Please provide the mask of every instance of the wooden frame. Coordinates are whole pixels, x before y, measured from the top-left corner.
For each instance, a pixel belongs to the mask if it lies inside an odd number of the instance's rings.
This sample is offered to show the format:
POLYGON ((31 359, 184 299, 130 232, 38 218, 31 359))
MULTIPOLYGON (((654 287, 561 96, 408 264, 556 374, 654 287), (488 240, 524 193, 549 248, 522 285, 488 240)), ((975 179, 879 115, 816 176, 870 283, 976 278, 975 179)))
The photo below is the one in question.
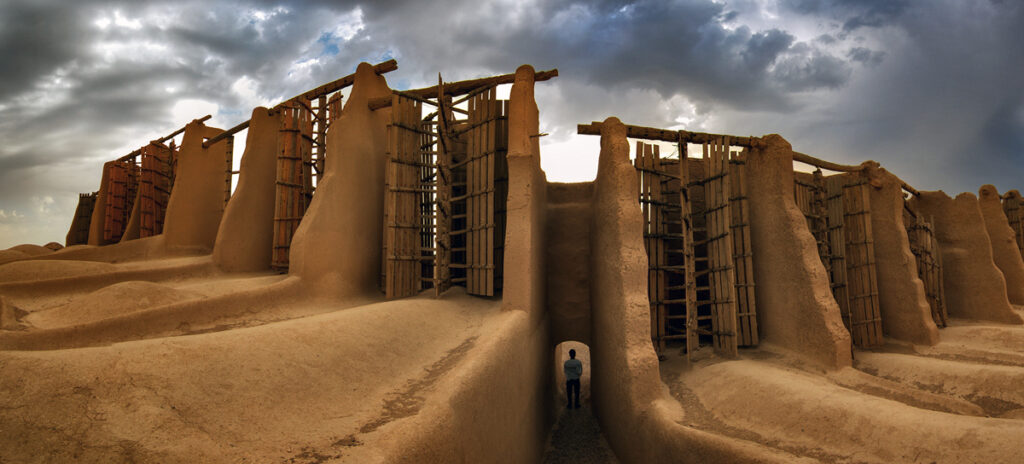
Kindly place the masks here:
POLYGON ((908 237, 912 253, 915 255, 918 275, 923 284, 927 301, 931 310, 933 320, 938 327, 943 328, 948 325, 948 315, 946 310, 942 275, 941 257, 931 224, 918 215, 914 214, 912 221, 907 227, 908 237))
POLYGON ((280 122, 278 146, 273 245, 271 267, 278 270, 286 270, 289 265, 290 244, 311 199, 312 191, 311 180, 313 115, 307 105, 280 106, 277 111, 280 122))

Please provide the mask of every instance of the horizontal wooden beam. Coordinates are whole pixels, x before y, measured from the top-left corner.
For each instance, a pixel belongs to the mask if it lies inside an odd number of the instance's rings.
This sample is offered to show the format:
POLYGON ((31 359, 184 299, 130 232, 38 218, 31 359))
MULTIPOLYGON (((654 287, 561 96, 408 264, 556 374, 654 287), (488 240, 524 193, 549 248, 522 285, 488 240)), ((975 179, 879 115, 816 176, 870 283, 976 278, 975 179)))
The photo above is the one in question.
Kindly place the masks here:
POLYGON ((231 128, 226 130, 211 138, 210 138, 203 142, 203 147, 208 148, 220 141, 232 136, 236 133, 249 127, 250 123, 250 120, 247 120, 231 128))
MULTIPOLYGON (((730 137, 730 145, 748 147, 757 146, 761 143, 759 138, 755 137, 730 136, 728 135, 693 132, 682 130, 670 130, 638 126, 626 125, 627 131, 627 137, 632 138, 678 143, 684 141, 688 143, 704 143, 714 141, 724 137, 730 137)), ((843 165, 827 161, 798 152, 793 151, 793 160, 824 169, 840 172, 856 172, 865 169, 865 164, 855 166, 849 165, 843 165)), ((578 124, 577 134, 588 135, 600 135, 601 122, 593 122, 589 124, 578 124)), ((920 193, 904 181, 900 180, 902 189, 918 197, 920 193)))
MULTIPOLYGON (((335 92, 352 85, 355 80, 355 73, 351 74, 291 98, 275 106, 276 107, 282 106, 293 100, 312 100, 335 92)), ((375 74, 380 75, 393 71, 398 68, 397 61, 393 59, 378 64, 373 67, 375 74)))
MULTIPOLYGON (((444 96, 459 96, 480 88, 513 83, 515 79, 515 73, 490 77, 446 83, 443 84, 444 96)), ((439 94, 439 85, 425 88, 401 91, 394 91, 400 94, 424 99, 437 98, 439 94)), ((391 97, 380 97, 369 100, 368 105, 371 110, 375 110, 388 107, 393 103, 391 97)), ((535 73, 534 81, 545 81, 558 76, 558 69, 553 69, 535 73)))
POLYGON ((827 161, 798 152, 793 151, 793 160, 824 169, 840 172, 857 172, 863 170, 866 166, 862 164, 857 166, 847 165, 843 165, 827 161))
MULTIPOLYGON (((632 138, 678 143, 682 142, 699 144, 712 142, 725 137, 730 137, 730 145, 745 147, 760 146, 760 138, 747 136, 736 136, 688 131, 684 130, 670 130, 639 126, 626 125, 627 131, 627 137, 632 138)), ((578 124, 577 133, 583 135, 600 135, 602 123, 596 121, 589 124, 578 124)))
MULTIPOLYGON (((171 139, 185 131, 185 125, 183 127, 159 139, 154 140, 150 142, 151 144, 164 142, 171 139)), ((117 159, 117 161, 125 161, 141 154, 142 148, 133 151, 128 154, 117 159)), ((203 117, 192 121, 194 122, 203 122, 210 119, 213 115, 207 115, 203 117)))
MULTIPOLYGON (((275 110, 292 102, 297 101, 303 102, 313 100, 330 94, 352 85, 355 79, 355 74, 353 73, 286 100, 274 106, 275 110)), ((247 120, 239 124, 204 142, 203 147, 208 148, 214 144, 236 133, 249 127, 250 120, 247 120)), ((397 69, 397 61, 393 59, 378 64, 373 67, 376 74, 380 75, 397 69)))

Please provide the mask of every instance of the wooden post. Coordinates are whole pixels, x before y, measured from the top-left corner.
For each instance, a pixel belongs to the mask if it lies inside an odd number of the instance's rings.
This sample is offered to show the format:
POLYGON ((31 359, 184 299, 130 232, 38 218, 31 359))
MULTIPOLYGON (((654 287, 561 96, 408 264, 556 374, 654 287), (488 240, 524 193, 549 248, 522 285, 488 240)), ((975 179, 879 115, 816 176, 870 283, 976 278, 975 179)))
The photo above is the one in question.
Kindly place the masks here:
POLYGON ((224 156, 225 160, 225 178, 224 201, 224 208, 225 210, 230 199, 232 191, 233 165, 233 147, 234 137, 230 136, 225 139, 225 152, 224 156))
POLYGON ((677 143, 680 160, 679 175, 680 208, 682 248, 684 259, 685 313, 685 334, 687 357, 688 361, 699 345, 699 341, 696 330, 698 326, 697 290, 696 288, 695 269, 696 264, 693 237, 693 222, 690 189, 689 185, 690 177, 688 151, 688 144, 681 140, 677 143))
POLYGON ((437 148, 435 177, 437 186, 436 204, 434 210, 436 214, 436 243, 433 281, 435 289, 435 295, 439 296, 451 286, 451 254, 452 242, 450 233, 452 229, 452 197, 451 146, 453 141, 449 139, 450 128, 448 123, 449 115, 446 105, 443 88, 443 83, 439 73, 438 98, 438 118, 436 146, 437 148))

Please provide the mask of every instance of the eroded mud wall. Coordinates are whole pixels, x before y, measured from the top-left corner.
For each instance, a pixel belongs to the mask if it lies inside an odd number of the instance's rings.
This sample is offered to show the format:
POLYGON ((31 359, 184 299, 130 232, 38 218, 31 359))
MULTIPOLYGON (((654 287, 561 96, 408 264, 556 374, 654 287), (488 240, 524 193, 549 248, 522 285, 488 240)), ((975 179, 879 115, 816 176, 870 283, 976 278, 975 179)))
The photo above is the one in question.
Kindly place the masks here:
POLYGON ((262 107, 258 107, 253 110, 247 135, 246 147, 241 159, 237 187, 226 208, 214 246, 213 259, 222 270, 238 272, 262 270, 270 267, 273 242, 273 227, 278 139, 280 124, 279 116, 262 107))
POLYGON ((544 321, 545 289, 545 262, 544 258, 547 202, 546 177, 540 166, 539 131, 539 113, 534 97, 534 69, 525 65, 516 70, 516 79, 510 95, 508 156, 509 190, 507 205, 506 246, 504 260, 503 307, 508 310, 530 310, 533 320, 544 321))
POLYGON ((104 238, 104 230, 108 191, 109 177, 110 170, 108 167, 116 162, 112 161, 103 165, 100 185, 92 213, 89 230, 88 245, 105 245, 109 243, 104 238))
POLYGON ((979 204, 992 249, 993 261, 1002 273, 1006 282, 1008 300, 1013 304, 1024 305, 1024 261, 1018 248, 1016 242, 1015 234, 1009 223, 1002 206, 1000 195, 993 185, 985 185, 979 189, 979 204))
POLYGON ((202 122, 194 121, 186 126, 177 163, 175 183, 167 205, 163 234, 168 248, 210 252, 213 248, 224 207, 224 194, 226 141, 222 140, 208 148, 203 148, 204 138, 210 138, 222 133, 221 129, 205 126, 202 122))
POLYGON ((601 153, 592 202, 591 251, 589 262, 592 316, 592 335, 591 352, 593 405, 603 431, 620 461, 625 463, 681 462, 698 463, 753 462, 791 462, 778 452, 742 441, 723 437, 680 425, 684 417, 680 404, 671 397, 666 386, 661 382, 657 357, 651 342, 647 281, 647 261, 642 232, 643 217, 635 195, 638 189, 636 172, 629 160, 625 126, 615 118, 609 118, 602 125, 601 153))
POLYGON ((907 232, 903 220, 904 202, 901 183, 896 176, 875 165, 870 167, 861 175, 867 175, 871 186, 869 190, 875 262, 883 331, 886 336, 918 344, 933 345, 939 342, 939 332, 931 316, 931 310, 926 297, 923 282, 919 279, 915 257, 911 251, 907 232))
POLYGON ((839 307, 832 295, 828 277, 817 251, 817 245, 806 224, 805 218, 795 204, 793 188, 792 151, 790 144, 780 136, 773 134, 762 138, 763 146, 748 151, 747 165, 750 173, 747 177, 755 280, 757 287, 756 299, 759 325, 763 342, 786 348, 826 369, 835 369, 851 365, 851 339, 841 319, 839 307))
POLYGON ((317 186, 317 191, 292 240, 289 259, 289 274, 299 276, 322 296, 339 297, 379 293, 378 282, 381 272, 384 178, 387 126, 391 121, 391 107, 373 111, 368 108, 368 99, 392 96, 384 77, 376 74, 369 63, 359 63, 351 93, 339 118, 332 122, 327 135, 326 171, 317 186))
POLYGON ((973 194, 963 193, 952 199, 942 191, 922 192, 911 201, 917 212, 934 221, 935 237, 939 245, 943 270, 943 285, 946 297, 947 311, 951 317, 1021 324, 1021 319, 1012 311, 1007 295, 1005 279, 994 263, 991 246, 977 199, 973 194))
POLYGON ((547 183, 548 206, 547 211, 545 248, 546 306, 551 324, 553 341, 577 340, 589 345, 591 320, 589 270, 586 264, 590 256, 590 231, 593 182, 572 183, 547 183))

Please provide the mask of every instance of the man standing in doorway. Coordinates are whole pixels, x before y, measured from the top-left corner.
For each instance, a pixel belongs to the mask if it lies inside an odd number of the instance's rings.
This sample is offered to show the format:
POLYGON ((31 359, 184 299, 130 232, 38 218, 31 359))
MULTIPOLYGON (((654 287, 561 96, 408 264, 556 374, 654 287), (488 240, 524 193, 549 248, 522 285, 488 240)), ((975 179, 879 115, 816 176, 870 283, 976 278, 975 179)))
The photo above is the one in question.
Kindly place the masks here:
POLYGON ((575 359, 576 353, 574 349, 570 349, 569 353, 570 359, 566 360, 564 364, 564 370, 566 378, 566 390, 568 403, 567 408, 571 409, 580 407, 579 401, 580 391, 580 379, 583 369, 582 363, 579 360, 575 359))

